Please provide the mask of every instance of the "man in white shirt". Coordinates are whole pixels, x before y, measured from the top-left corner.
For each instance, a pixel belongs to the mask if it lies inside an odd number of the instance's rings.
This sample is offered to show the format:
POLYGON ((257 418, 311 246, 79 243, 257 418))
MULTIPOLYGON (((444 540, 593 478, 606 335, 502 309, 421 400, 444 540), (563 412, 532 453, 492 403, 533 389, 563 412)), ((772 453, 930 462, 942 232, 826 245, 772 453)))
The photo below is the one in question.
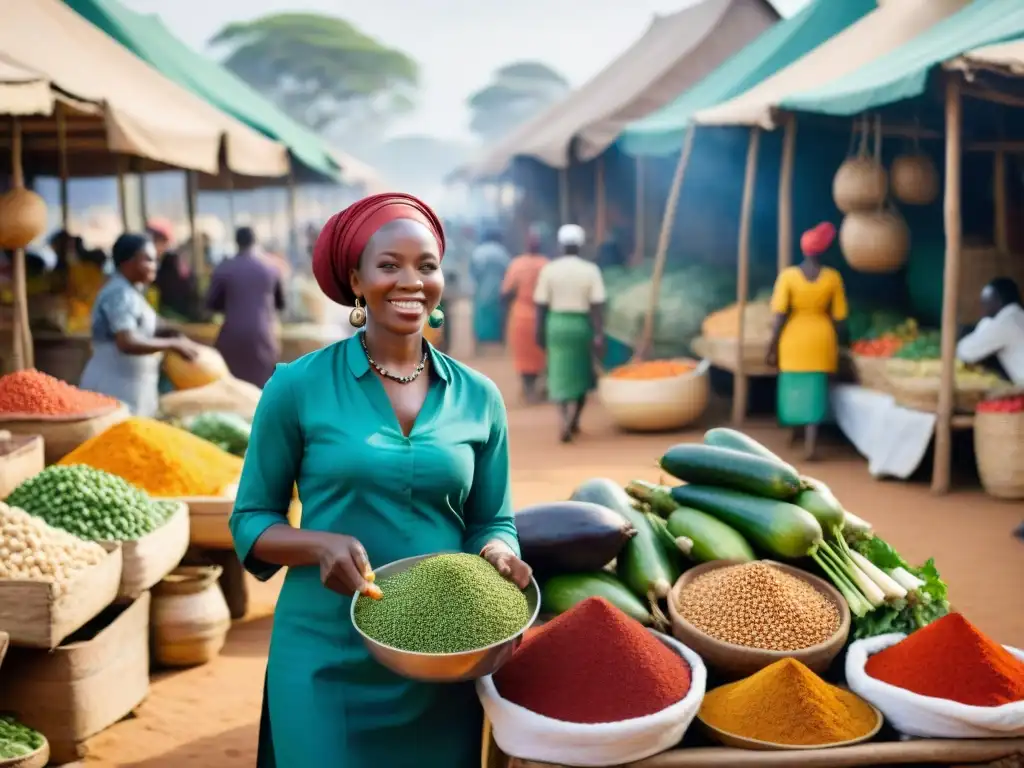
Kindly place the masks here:
POLYGON ((1024 386, 1024 308, 1021 304, 1021 291, 1012 279, 1005 277, 994 278, 983 289, 981 295, 982 306, 986 316, 977 325, 973 331, 960 340, 956 348, 957 357, 965 363, 972 364, 993 356, 997 359, 1007 376, 1015 385, 1024 386))

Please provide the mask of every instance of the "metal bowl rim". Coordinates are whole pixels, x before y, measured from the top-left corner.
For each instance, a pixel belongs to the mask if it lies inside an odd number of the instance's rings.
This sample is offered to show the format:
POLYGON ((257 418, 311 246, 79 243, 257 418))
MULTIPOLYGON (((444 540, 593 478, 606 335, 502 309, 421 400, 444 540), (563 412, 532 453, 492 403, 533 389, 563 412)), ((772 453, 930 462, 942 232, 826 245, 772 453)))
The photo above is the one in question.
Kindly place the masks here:
MULTIPOLYGON (((537 596, 536 605, 526 625, 515 634, 486 646, 465 651, 445 653, 431 653, 410 651, 394 647, 381 642, 367 635, 358 625, 355 619, 355 609, 357 601, 362 595, 358 593, 353 595, 350 606, 350 618, 352 625, 364 640, 386 650, 413 657, 436 658, 449 658, 479 654, 499 647, 521 636, 535 623, 540 612, 541 603, 539 585, 532 573, 527 589, 532 587, 537 596)), ((467 554, 451 550, 424 555, 411 556, 387 563, 383 568, 412 561, 422 561, 438 555, 447 554, 467 554)))

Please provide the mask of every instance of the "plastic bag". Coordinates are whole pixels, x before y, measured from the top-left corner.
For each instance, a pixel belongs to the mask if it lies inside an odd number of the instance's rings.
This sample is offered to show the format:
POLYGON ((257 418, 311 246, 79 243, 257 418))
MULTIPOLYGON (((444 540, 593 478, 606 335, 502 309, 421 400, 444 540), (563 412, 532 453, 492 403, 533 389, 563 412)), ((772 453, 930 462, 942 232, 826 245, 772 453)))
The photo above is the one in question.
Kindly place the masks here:
MULTIPOLYGON (((898 632, 853 642, 848 651, 846 661, 846 677, 849 688, 879 709, 897 730, 907 735, 928 738, 1003 738, 1024 737, 1024 701, 993 707, 970 706, 951 701, 924 696, 899 688, 870 677, 864 670, 869 657, 901 641, 906 635, 898 632)), ((1008 651, 1024 662, 1024 651, 1005 646, 1008 651)))
POLYGON ((658 639, 686 660, 691 670, 691 687, 686 696, 679 702, 653 715, 614 723, 589 724, 569 723, 542 716, 504 699, 499 694, 491 676, 479 679, 476 684, 478 695, 491 725, 494 741, 505 754, 524 760, 572 766, 615 766, 640 760, 671 748, 680 742, 703 701, 706 684, 706 669, 699 656, 674 638, 654 632, 658 639))

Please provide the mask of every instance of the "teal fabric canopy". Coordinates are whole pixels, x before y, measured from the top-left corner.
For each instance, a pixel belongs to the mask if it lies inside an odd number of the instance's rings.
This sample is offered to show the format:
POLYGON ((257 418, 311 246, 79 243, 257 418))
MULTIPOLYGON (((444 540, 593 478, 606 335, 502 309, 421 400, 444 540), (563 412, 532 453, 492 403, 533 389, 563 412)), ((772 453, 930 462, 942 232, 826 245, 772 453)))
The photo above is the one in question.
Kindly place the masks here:
POLYGON ((738 96, 803 56, 877 7, 875 0, 816 0, 793 17, 780 21, 720 66, 699 83, 664 108, 626 127, 619 139, 620 145, 627 153, 636 156, 672 154, 680 150, 684 133, 694 113, 738 96))
POLYGON ((222 111, 286 146, 297 161, 316 173, 333 180, 342 180, 339 166, 332 158, 327 145, 315 134, 286 115, 275 105, 246 83, 218 63, 193 50, 170 32, 156 16, 140 14, 125 7, 116 0, 65 0, 66 5, 109 35, 168 78, 222 111))
POLYGON ((926 89, 929 74, 932 68, 969 51, 990 44, 1024 36, 1024 3, 1019 0, 973 0, 958 12, 939 22, 901 47, 822 87, 792 95, 781 102, 779 106, 788 110, 840 116, 849 116, 921 95, 926 89))

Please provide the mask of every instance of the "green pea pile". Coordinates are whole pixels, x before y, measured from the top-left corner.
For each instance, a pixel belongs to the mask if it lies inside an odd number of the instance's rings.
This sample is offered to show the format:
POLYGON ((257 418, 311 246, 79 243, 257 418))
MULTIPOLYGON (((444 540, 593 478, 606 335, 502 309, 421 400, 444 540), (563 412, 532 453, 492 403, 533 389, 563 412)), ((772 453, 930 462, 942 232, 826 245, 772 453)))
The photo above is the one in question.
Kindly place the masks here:
POLYGON ((441 654, 470 651, 510 638, 523 630, 530 620, 530 612, 525 595, 519 588, 502 577, 492 566, 479 556, 467 554, 444 554, 426 559, 408 570, 377 581, 384 596, 378 600, 360 596, 356 604, 355 617, 358 627, 370 637, 390 647, 413 652, 441 654))
POLYGON ((42 747, 45 742, 43 736, 36 731, 20 723, 10 716, 0 716, 0 760, 5 760, 27 756, 42 747))
POLYGON ((173 506, 152 500, 145 492, 117 476, 85 465, 53 465, 19 485, 6 500, 8 506, 20 508, 50 525, 64 530, 82 539, 93 541, 116 541, 135 540, 155 530, 167 521, 173 506))

